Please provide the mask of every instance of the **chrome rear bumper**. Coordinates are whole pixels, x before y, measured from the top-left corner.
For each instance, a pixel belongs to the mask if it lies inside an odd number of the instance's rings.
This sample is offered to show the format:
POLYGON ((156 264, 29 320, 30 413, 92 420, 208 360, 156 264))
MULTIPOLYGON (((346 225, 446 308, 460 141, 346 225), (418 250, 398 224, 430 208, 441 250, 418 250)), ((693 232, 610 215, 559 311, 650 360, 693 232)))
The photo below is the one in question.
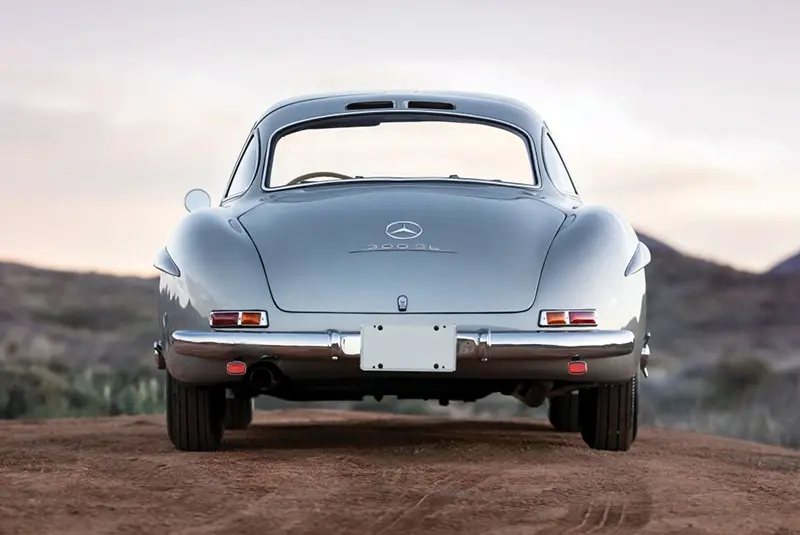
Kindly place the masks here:
MULTIPOLYGON (((284 361, 297 361, 326 359, 333 360, 358 358, 360 354, 361 338, 360 333, 332 331, 322 332, 175 331, 172 335, 170 350, 179 355, 219 360, 251 360, 266 356, 277 357, 284 361)), ((568 359, 572 358, 589 359, 609 358, 631 354, 634 350, 636 336, 629 330, 555 331, 508 331, 494 332, 490 330, 470 331, 459 330, 457 334, 457 359, 484 362, 530 360, 568 359)))

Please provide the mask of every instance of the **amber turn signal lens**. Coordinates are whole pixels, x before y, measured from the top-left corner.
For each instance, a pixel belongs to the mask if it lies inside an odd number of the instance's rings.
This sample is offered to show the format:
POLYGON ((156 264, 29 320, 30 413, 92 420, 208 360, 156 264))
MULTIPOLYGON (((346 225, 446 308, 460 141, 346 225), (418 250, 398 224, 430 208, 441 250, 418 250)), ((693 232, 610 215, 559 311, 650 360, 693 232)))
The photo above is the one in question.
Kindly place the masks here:
POLYGON ((545 325, 549 326, 564 325, 568 325, 568 316, 566 312, 557 311, 545 312, 545 325))
POLYGON ((259 312, 241 312, 241 325, 246 326, 258 326, 262 325, 262 319, 265 313, 259 312))

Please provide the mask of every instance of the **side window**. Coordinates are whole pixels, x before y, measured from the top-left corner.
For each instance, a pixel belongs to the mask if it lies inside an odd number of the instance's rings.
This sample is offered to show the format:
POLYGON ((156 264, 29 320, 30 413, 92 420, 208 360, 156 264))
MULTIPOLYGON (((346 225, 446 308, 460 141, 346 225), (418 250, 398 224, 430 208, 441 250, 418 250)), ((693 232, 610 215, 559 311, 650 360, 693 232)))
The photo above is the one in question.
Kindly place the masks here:
POLYGON ((543 155, 544 153, 544 163, 548 174, 556 187, 565 193, 577 195, 577 192, 564 162, 556 146, 549 133, 547 133, 544 138, 543 155))
POLYGON ((239 195, 248 189, 254 177, 257 167, 258 161, 259 147, 257 141, 257 137, 254 135, 249 139, 235 170, 227 192, 225 194, 225 198, 239 195))

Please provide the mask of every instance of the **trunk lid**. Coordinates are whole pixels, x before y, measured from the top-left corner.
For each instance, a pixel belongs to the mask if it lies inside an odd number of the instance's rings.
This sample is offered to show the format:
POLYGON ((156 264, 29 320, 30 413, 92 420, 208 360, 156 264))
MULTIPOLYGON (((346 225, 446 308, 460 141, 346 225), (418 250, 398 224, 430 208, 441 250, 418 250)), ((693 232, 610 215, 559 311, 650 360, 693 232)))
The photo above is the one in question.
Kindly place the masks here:
POLYGON ((277 192, 239 218, 260 252, 276 307, 288 312, 351 313, 396 313, 405 306, 408 313, 504 313, 525 311, 533 305, 544 258, 566 214, 536 197, 535 193, 501 186, 457 184, 361 184, 324 185, 277 192))

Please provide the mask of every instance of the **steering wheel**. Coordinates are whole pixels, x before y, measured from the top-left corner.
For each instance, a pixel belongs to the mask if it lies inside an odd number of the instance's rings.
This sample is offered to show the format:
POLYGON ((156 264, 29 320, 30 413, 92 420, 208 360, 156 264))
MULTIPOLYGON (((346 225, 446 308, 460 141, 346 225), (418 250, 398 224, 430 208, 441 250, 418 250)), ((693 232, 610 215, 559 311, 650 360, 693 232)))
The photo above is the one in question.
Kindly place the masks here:
POLYGON ((354 177, 347 175, 339 173, 327 171, 319 171, 315 172, 312 172, 301 175, 291 180, 284 185, 288 186, 300 183, 309 179, 321 177, 330 177, 342 179, 353 179, 354 177))

